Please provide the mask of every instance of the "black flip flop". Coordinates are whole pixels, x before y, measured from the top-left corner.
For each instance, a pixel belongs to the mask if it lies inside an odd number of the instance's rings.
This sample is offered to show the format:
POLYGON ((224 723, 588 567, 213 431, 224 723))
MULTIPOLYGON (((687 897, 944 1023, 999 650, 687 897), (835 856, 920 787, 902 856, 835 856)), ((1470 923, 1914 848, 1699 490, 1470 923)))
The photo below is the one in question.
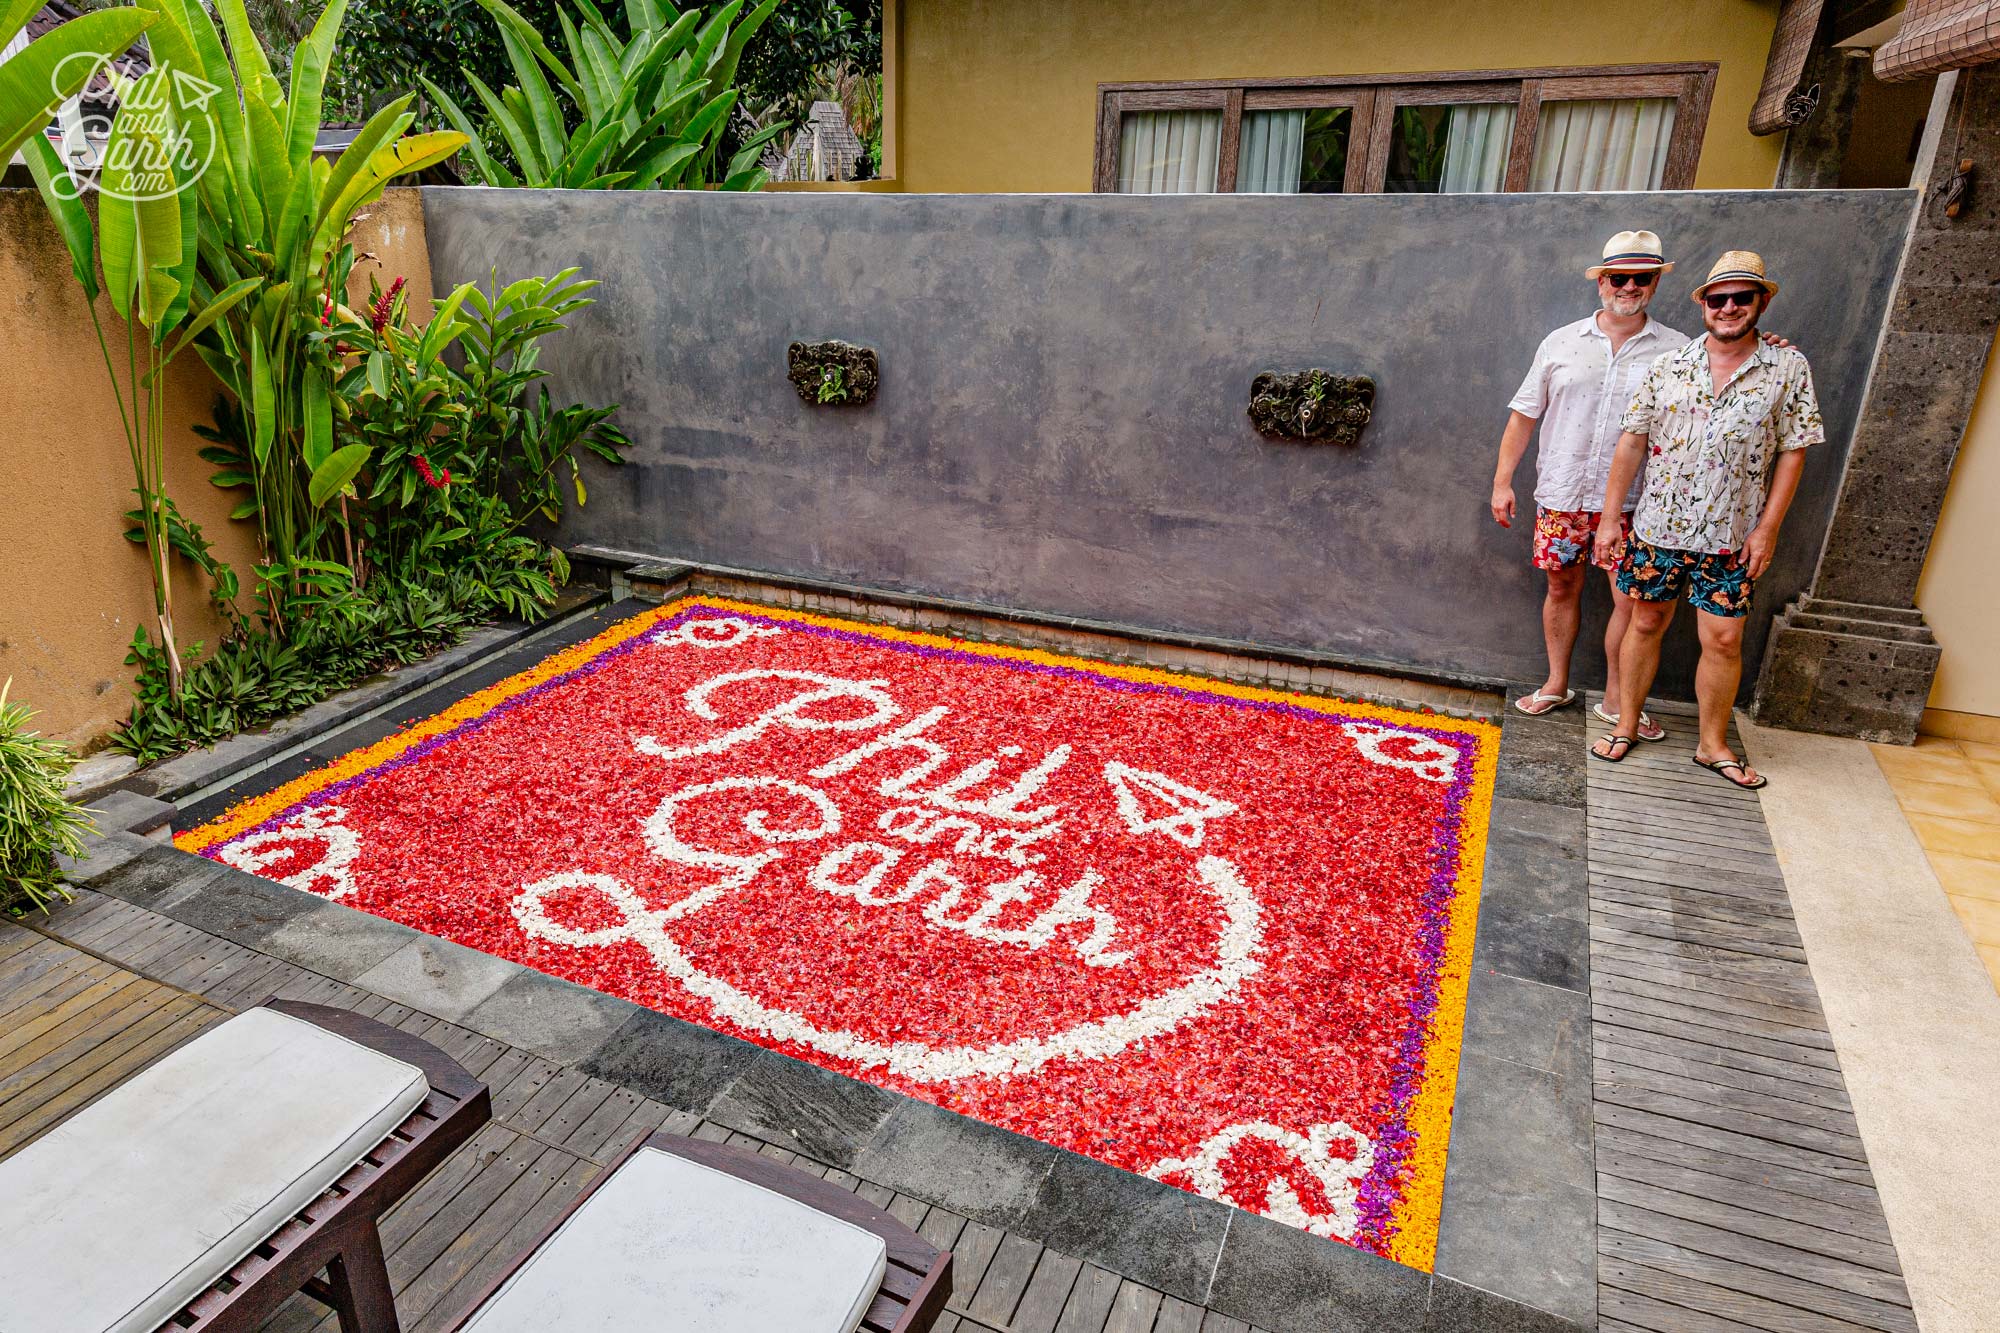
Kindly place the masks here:
POLYGON ((1704 761, 1696 757, 1691 760, 1698 766, 1719 774, 1734 787, 1743 790, 1758 790, 1768 785, 1768 778, 1759 774, 1754 782, 1739 781, 1734 777, 1729 776, 1728 770, 1734 769, 1738 772, 1747 772, 1746 766, 1738 760, 1704 761))
POLYGON ((1623 745, 1624 749, 1613 754, 1599 753, 1594 744, 1588 751, 1591 757, 1607 763, 1618 763, 1623 761, 1636 743, 1632 738, 1611 733, 1599 738, 1601 740, 1623 745))

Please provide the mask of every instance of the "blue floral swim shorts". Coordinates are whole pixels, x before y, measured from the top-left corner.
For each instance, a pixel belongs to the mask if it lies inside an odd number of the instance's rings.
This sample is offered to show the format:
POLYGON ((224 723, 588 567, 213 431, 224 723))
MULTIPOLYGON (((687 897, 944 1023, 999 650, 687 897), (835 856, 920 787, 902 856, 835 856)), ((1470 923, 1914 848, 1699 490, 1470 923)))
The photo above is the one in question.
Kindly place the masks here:
POLYGON ((1677 601, 1684 589, 1693 608, 1720 617, 1736 618, 1746 616, 1750 610, 1754 585, 1746 566, 1733 562, 1729 553, 1692 552, 1653 546, 1634 535, 1628 539, 1617 577, 1618 590, 1638 600, 1658 602, 1677 601))

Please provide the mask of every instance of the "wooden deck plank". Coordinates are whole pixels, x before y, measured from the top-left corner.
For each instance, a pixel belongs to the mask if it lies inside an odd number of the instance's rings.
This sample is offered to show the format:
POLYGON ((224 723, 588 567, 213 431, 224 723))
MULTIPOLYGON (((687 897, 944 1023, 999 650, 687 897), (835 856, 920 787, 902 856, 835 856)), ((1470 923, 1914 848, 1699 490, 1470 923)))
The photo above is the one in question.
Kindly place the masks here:
POLYGON ((1850 1235, 1882 1245, 1893 1245, 1884 1220, 1864 1208, 1835 1205, 1826 1189, 1836 1184, 1823 1177, 1812 1178, 1820 1190, 1810 1194, 1777 1186, 1768 1175, 1758 1179, 1743 1179, 1707 1168, 1717 1165, 1712 1156, 1699 1167, 1659 1157, 1662 1149, 1672 1145, 1615 1141, 1609 1131, 1599 1139, 1596 1166, 1599 1174, 1711 1200, 1738 1208, 1850 1235))
POLYGON ((1687 762, 1689 740, 1678 735, 1620 765, 1586 764, 1589 922, 1599 1242, 1599 1309, 1605 1328, 1666 1333, 1721 1333, 1742 1328, 1817 1333, 1859 1328, 1906 1333, 1916 1325, 1784 881, 1753 794, 1728 789, 1687 762))
POLYGON ((1076 1258, 1045 1248, 1041 1252, 1034 1271, 1010 1321, 1013 1333, 1055 1333, 1084 1265, 1076 1258))
POLYGON ((1034 1273, 1044 1247, 1029 1238, 1008 1232, 1003 1237, 976 1291, 966 1306, 966 1312, 976 1318, 991 1324, 1005 1325, 1010 1323, 1034 1273))
POLYGON ((1062 1313, 1055 1326, 1054 1333, 1103 1333, 1123 1281, 1116 1274, 1093 1264, 1085 1264, 1078 1274, 1062 1313))
MULTIPOLYGON (((1600 1256, 1599 1271, 1601 1284, 1742 1322, 1745 1326, 1774 1333, 1854 1333, 1865 1326, 1767 1299, 1754 1293, 1741 1292, 1646 1266, 1600 1256)), ((1665 1325, 1672 1330, 1701 1327, 1690 1322, 1665 1325)))
MULTIPOLYGON (((1661 1050, 1637 1042, 1616 1040, 1616 1030, 1604 1029, 1593 1045, 1593 1058, 1610 1064, 1630 1066, 1801 1102, 1851 1117, 1852 1108, 1842 1088, 1791 1079, 1787 1076, 1752 1071, 1712 1061, 1708 1052, 1695 1043, 1683 1043, 1692 1051, 1701 1051, 1699 1058, 1661 1050)), ((1788 1071, 1805 1067, 1785 1066, 1788 1071)))
POLYGON ((1133 1281, 1122 1281, 1104 1328, 1104 1333, 1150 1333, 1163 1298, 1162 1294, 1133 1281))

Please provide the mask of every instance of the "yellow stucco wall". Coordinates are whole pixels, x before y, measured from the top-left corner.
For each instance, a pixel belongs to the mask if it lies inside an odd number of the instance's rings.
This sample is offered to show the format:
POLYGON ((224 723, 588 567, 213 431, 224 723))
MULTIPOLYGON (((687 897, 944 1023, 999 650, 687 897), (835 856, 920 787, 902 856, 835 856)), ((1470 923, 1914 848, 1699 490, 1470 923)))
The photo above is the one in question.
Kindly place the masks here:
POLYGON ((1102 82, 1311 76, 1716 60, 1720 67, 1696 182, 1699 188, 1768 188, 1774 178, 1784 136, 1752 137, 1745 126, 1764 70, 1777 10, 1776 0, 1701 0, 1617 13, 1575 0, 1430 0, 1426 3, 1335 3, 1330 0, 898 0, 897 177, 902 189, 920 192, 1082 192, 1091 190, 1098 83, 1102 82))
POLYGON ((1944 651, 1929 703, 1933 710, 2000 718, 2000 584, 1994 577, 2000 561, 2000 433, 2000 341, 1995 344, 1964 439, 1919 588, 1918 603, 1944 651))
MULTIPOLYGON (((143 549, 123 539, 122 515, 134 506, 132 471, 111 390, 67 252, 34 190, 0 189, 0 678, 14 678, 10 701, 32 706, 38 731, 84 749, 101 740, 130 709, 132 669, 123 662, 136 625, 151 622, 151 594, 143 549)), ((166 396, 168 492, 245 579, 257 556, 254 527, 226 517, 239 495, 211 487, 192 424, 207 423, 219 387, 198 358, 188 355, 173 366, 166 396)), ((431 287, 419 196, 415 190, 400 190, 368 212, 353 234, 356 249, 377 256, 387 277, 407 274, 415 296, 427 303, 431 287)), ((175 570, 176 622, 183 645, 215 641, 220 629, 198 572, 181 560, 175 570)), ((124 329, 101 299, 100 317, 115 348, 123 349, 124 329)), ((366 297, 368 262, 358 266, 353 299, 366 297)))

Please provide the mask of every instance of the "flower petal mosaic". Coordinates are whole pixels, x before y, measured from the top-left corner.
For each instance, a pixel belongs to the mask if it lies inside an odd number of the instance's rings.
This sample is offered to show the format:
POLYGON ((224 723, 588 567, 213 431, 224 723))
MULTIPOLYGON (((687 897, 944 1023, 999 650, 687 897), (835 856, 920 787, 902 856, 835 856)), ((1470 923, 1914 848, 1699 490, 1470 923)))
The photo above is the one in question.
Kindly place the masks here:
POLYGON ((1432 1266, 1498 733, 1493 726, 937 637, 706 597, 650 609, 431 718, 181 835, 182 848, 1422 1269, 1432 1266))

